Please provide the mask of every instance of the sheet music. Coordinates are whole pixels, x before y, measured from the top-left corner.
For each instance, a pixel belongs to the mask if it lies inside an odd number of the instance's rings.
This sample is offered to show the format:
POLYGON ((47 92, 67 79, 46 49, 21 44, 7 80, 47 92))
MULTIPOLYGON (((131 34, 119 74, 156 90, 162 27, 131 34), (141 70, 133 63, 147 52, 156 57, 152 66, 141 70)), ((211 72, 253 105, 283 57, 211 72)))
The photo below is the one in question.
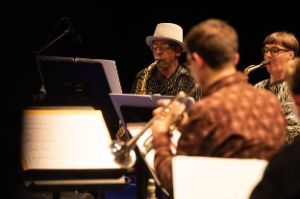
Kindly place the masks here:
MULTIPOLYGON (((173 96, 159 95, 149 95, 129 94, 125 94, 111 93, 108 95, 110 95, 112 102, 116 112, 117 112, 118 116, 122 123, 126 126, 125 120, 123 116, 120 108, 121 106, 136 107, 149 107, 153 108, 157 107, 157 101, 161 99, 171 99, 175 97, 173 96)), ((195 102, 192 97, 189 97, 188 100, 187 105, 189 109, 195 102)))
POLYGON ((151 99, 150 95, 146 95, 128 94, 121 94, 111 93, 109 94, 116 112, 118 116, 122 123, 122 124, 126 125, 125 120, 121 112, 121 109, 120 109, 122 105, 125 105, 137 107, 152 107, 156 106, 151 99))
POLYGON ((173 173, 173 179, 174 199, 195 199, 202 198, 225 199, 248 199, 252 191, 256 185, 261 179, 266 166, 268 162, 266 160, 248 159, 220 158, 202 157, 181 156, 177 156, 172 159, 173 173))
POLYGON ((115 163, 109 147, 111 140, 108 130, 100 110, 48 110, 24 110, 23 129, 22 152, 26 162, 28 169, 91 169, 120 168, 120 166, 115 163))
MULTIPOLYGON (((145 131, 145 132, 139 139, 137 142, 137 147, 138 147, 141 154, 145 155, 145 159, 152 170, 155 172, 154 165, 154 158, 155 152, 152 148, 148 153, 144 144, 145 142, 151 134, 152 134, 151 129, 149 129, 145 131)), ((141 130, 145 124, 146 123, 129 123, 127 126, 128 129, 131 135, 132 136, 136 136, 141 130)), ((172 141, 172 146, 170 146, 173 153, 174 155, 176 152, 177 142, 181 135, 179 131, 175 131, 173 132, 172 141)))
POLYGON ((80 62, 88 62, 101 63, 105 72, 107 79, 109 85, 112 93, 122 93, 122 91, 117 70, 116 63, 114 60, 101 59, 97 59, 79 58, 75 58, 75 61, 80 62))
POLYGON ((102 66, 104 70, 109 85, 112 93, 122 93, 122 91, 118 74, 116 63, 114 60, 102 59, 95 59, 85 58, 75 57, 77 58, 69 57, 49 56, 43 56, 39 55, 38 57, 37 55, 37 63, 40 75, 43 82, 44 84, 43 75, 41 74, 40 67, 41 69, 40 61, 46 60, 51 61, 55 61, 74 62, 93 63, 100 63, 102 66))

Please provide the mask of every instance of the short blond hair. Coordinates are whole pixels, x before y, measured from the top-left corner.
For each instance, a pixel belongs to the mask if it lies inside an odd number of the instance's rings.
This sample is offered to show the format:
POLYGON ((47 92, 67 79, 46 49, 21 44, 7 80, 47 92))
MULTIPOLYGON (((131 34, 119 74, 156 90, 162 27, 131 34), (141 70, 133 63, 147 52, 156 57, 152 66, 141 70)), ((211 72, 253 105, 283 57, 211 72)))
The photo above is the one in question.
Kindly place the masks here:
POLYGON ((290 32, 282 31, 277 31, 279 32, 274 32, 270 34, 264 39, 263 43, 264 45, 269 44, 275 44, 280 45, 284 47, 293 51, 294 52, 294 56, 297 56, 299 48, 299 44, 298 40, 294 34, 290 32))

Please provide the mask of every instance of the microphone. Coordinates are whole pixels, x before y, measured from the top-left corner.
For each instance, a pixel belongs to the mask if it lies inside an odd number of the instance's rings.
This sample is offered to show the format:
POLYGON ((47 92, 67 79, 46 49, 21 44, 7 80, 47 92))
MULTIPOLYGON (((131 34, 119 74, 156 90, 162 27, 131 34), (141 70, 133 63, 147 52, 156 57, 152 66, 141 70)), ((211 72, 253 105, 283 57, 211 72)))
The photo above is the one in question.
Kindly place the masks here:
POLYGON ((72 33, 75 38, 79 43, 79 44, 83 44, 83 41, 79 33, 78 33, 69 19, 70 18, 65 17, 65 19, 67 23, 69 32, 72 33))
POLYGON ((47 94, 46 90, 44 86, 44 84, 42 84, 41 89, 40 87, 39 93, 32 96, 33 101, 36 102, 40 102, 46 98, 47 94))

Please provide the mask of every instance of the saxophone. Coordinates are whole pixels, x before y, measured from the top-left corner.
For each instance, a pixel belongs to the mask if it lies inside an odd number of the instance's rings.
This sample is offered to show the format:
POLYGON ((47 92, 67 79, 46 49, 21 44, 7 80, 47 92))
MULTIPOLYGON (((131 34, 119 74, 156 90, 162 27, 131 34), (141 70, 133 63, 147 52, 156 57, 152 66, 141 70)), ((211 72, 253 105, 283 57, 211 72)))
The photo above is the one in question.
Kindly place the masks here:
POLYGON ((248 77, 249 73, 259 68, 264 67, 266 66, 267 62, 266 61, 262 61, 260 64, 256 65, 251 65, 245 68, 244 70, 244 74, 248 77))
POLYGON ((160 57, 155 57, 155 61, 148 66, 144 71, 142 77, 137 80, 137 85, 135 90, 135 94, 146 94, 146 83, 148 79, 149 75, 149 74, 151 71, 157 64, 160 60, 160 57))

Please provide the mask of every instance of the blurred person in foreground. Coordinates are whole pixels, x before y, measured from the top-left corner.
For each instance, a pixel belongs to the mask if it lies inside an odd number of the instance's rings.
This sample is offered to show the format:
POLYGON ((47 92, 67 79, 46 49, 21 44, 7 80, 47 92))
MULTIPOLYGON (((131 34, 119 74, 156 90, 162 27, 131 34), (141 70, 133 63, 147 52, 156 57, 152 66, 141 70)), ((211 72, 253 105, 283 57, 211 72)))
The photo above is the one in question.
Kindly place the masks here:
POLYGON ((167 101, 160 101, 161 107, 154 110, 154 117, 157 117, 152 126, 153 138, 153 144, 155 151, 155 159, 154 163, 157 174, 163 185, 172 194, 172 158, 175 154, 172 153, 170 146, 170 127, 175 123, 181 133, 177 146, 176 155, 221 157, 228 158, 249 158, 268 159, 282 147, 284 143, 284 132, 286 128, 285 118, 282 112, 280 104, 275 96, 271 93, 263 89, 257 89, 248 83, 246 76, 242 73, 237 71, 236 66, 239 60, 238 45, 238 36, 236 30, 226 22, 218 19, 208 19, 194 26, 188 33, 185 39, 185 43, 187 48, 187 59, 191 73, 195 80, 200 86, 203 92, 202 98, 191 107, 188 112, 181 113, 185 105, 174 101, 165 108, 167 101))

